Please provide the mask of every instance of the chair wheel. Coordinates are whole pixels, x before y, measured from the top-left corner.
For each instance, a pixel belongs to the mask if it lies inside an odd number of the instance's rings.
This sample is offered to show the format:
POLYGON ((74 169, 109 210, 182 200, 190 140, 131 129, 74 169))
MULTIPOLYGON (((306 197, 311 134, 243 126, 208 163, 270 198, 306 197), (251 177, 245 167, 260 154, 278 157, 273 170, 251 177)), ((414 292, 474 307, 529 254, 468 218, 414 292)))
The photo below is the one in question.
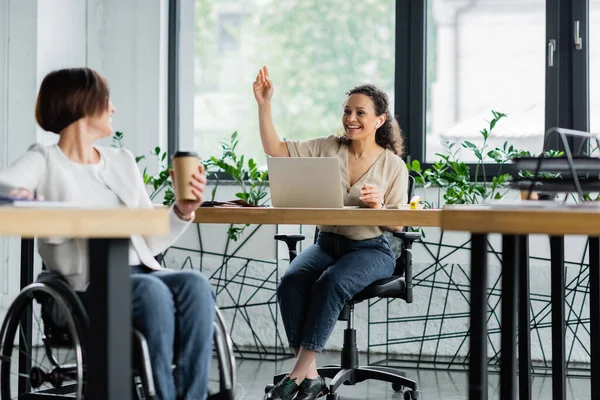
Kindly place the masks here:
POLYGON ((394 391, 395 392, 402 392, 404 390, 404 386, 399 383, 395 382, 393 383, 392 384, 392 388, 394 391))
POLYGON ((266 394, 272 390, 274 386, 274 384, 268 384, 265 388, 265 390, 264 388, 265 394, 266 394))
POLYGON ((331 393, 327 395, 326 400, 339 400, 340 398, 339 399, 339 394, 335 393, 331 393))
POLYGON ((406 391, 405 391, 403 396, 404 398, 404 400, 417 400, 419 397, 419 392, 417 391, 408 390, 406 391))

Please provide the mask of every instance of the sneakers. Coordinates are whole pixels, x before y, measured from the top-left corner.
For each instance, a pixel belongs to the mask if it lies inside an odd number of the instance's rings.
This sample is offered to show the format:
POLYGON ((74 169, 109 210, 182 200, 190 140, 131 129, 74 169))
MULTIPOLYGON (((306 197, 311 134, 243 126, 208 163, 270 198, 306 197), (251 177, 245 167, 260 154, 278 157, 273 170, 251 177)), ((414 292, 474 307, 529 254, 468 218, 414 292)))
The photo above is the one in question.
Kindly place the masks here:
POLYGON ((318 398, 324 395, 328 392, 327 386, 324 377, 319 376, 314 379, 305 379, 300 385, 298 393, 295 400, 313 400, 318 398))
POLYGON ((296 383, 296 378, 290 379, 288 375, 284 379, 279 382, 264 396, 263 400, 292 400, 298 391, 299 391, 299 387, 296 383))

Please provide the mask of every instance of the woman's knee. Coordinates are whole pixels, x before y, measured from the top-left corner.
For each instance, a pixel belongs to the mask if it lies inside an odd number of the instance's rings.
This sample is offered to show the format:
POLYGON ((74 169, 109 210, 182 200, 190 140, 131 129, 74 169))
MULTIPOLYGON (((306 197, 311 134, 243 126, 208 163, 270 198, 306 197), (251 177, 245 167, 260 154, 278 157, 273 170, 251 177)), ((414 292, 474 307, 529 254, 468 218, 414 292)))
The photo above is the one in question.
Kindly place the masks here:
POLYGON ((167 303, 172 302, 172 295, 169 289, 165 283, 149 274, 144 275, 136 275, 131 277, 132 287, 132 292, 133 300, 154 300, 163 303, 166 301, 167 303))
POLYGON ((291 291, 296 287, 301 286, 304 279, 303 275, 296 270, 290 270, 288 269, 283 275, 280 279, 279 283, 277 287, 277 291, 278 297, 280 297, 291 291))
POLYGON ((349 286, 348 282, 353 278, 348 276, 342 277, 326 272, 318 279, 313 287, 313 293, 319 293, 319 296, 324 297, 332 296, 341 297, 346 300, 351 297, 351 293, 349 293, 349 286))
POLYGON ((201 272, 194 270, 186 270, 184 271, 177 271, 178 277, 183 283, 183 288, 191 293, 195 293, 199 297, 205 300, 214 300, 214 292, 210 283, 208 279, 201 272))
POLYGON ((153 277, 149 275, 132 276, 132 293, 133 315, 135 320, 141 319, 146 320, 153 317, 162 320, 166 323, 174 314, 174 305, 172 295, 168 287, 160 280, 153 277))

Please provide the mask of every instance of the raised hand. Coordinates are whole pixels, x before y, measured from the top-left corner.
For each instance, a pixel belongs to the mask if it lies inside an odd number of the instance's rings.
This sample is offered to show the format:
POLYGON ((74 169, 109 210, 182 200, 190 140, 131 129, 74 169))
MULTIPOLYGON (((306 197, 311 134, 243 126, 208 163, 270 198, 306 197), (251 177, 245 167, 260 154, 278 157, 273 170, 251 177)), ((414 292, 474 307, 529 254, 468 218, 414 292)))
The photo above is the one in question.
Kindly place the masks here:
POLYGON ((359 199, 367 204, 369 208, 381 208, 383 201, 378 187, 372 184, 365 183, 361 189, 360 195, 359 199))
POLYGON ((271 99, 273 95, 274 90, 274 86, 269 77, 269 73, 268 68, 264 66, 257 75, 256 79, 253 84, 253 89, 255 98, 259 106, 268 103, 271 99))

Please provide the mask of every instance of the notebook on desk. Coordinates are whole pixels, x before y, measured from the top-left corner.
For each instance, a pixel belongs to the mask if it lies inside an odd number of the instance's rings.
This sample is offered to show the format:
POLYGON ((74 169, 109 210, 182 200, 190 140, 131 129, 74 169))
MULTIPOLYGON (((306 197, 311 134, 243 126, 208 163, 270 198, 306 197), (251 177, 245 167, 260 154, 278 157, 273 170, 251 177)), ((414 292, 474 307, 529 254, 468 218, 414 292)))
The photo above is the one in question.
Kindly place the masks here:
POLYGON ((0 196, 0 207, 28 208, 87 208, 79 204, 72 203, 70 202, 48 201, 36 200, 20 199, 9 197, 0 196))
POLYGON ((272 157, 267 159, 268 171, 272 205, 276 207, 291 208, 358 208, 356 207, 344 207, 340 165, 338 157, 272 157))

